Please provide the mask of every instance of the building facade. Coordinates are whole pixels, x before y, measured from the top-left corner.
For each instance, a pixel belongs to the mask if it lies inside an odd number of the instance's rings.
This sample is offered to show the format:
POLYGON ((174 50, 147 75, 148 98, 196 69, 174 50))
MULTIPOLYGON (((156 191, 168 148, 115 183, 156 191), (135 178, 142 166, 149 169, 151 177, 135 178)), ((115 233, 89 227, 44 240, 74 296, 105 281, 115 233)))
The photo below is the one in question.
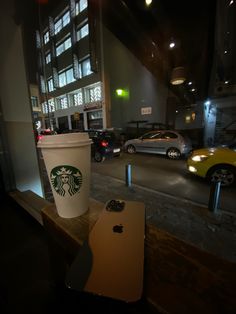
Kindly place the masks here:
POLYGON ((60 132, 65 132, 69 130, 82 130, 113 127, 125 130, 130 121, 142 120, 150 122, 156 121, 160 123, 165 123, 165 111, 167 92, 167 88, 145 68, 139 60, 104 26, 102 18, 102 9, 99 0, 94 8, 94 1, 82 0, 78 1, 72 0, 63 2, 63 6, 58 6, 47 18, 42 24, 41 28, 37 33, 37 43, 39 63, 39 80, 42 108, 44 114, 46 127, 56 129, 60 132))

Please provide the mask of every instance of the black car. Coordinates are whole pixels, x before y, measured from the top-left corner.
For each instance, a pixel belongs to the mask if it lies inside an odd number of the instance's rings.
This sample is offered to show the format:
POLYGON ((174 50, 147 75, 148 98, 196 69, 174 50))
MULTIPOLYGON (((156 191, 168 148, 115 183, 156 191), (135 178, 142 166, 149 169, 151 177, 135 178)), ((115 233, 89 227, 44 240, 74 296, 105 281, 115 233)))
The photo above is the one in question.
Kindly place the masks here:
POLYGON ((114 132, 105 130, 89 130, 85 132, 88 132, 90 139, 92 139, 91 152, 92 156, 96 162, 101 162, 108 158, 111 158, 116 156, 120 156, 121 152, 121 144, 117 136, 114 132))

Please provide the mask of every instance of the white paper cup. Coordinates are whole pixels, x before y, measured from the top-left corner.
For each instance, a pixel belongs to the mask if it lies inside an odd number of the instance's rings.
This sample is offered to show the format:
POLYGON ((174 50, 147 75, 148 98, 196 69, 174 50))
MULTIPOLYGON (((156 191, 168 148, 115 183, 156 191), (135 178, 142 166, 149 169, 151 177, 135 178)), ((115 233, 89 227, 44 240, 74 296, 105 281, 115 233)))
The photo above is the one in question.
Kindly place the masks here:
POLYGON ((54 198, 57 211, 59 216, 65 218, 72 218, 77 217, 83 214, 87 211, 89 204, 90 177, 91 169, 91 141, 89 138, 88 133, 67 133, 69 134, 49 135, 45 136, 38 142, 37 146, 41 149, 54 198))

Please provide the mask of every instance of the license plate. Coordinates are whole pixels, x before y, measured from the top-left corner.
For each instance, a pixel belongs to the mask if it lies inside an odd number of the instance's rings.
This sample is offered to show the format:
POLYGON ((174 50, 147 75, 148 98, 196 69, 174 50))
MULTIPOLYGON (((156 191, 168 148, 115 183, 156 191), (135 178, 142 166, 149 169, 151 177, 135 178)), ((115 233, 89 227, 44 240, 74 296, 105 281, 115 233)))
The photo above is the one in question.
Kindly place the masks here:
POLYGON ((117 153, 121 151, 120 150, 118 147, 117 149, 113 149, 113 153, 117 153))

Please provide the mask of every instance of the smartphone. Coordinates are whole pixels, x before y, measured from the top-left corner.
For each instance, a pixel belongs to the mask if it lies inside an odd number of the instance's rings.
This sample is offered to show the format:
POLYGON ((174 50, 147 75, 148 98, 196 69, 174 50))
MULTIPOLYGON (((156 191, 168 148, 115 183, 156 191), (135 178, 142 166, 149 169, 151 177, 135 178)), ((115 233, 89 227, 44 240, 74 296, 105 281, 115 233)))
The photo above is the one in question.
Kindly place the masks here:
POLYGON ((143 289, 144 250, 145 224, 145 207, 144 203, 140 202, 120 200, 110 200, 105 205, 100 216, 89 234, 88 238, 80 249, 66 276, 66 285, 70 288, 79 291, 83 291, 128 302, 133 302, 137 301, 141 298, 143 289))

